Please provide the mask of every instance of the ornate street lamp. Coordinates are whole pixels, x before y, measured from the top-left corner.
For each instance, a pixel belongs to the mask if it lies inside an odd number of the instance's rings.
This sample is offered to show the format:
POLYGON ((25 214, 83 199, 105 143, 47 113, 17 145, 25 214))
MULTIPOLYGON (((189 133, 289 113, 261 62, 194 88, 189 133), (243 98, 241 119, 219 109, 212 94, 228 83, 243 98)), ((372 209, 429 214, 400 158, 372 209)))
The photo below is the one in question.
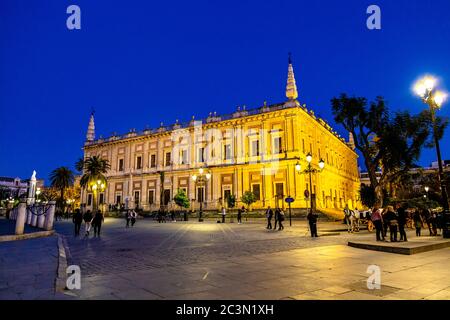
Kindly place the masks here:
POLYGON ((93 180, 90 184, 91 189, 93 192, 94 197, 93 202, 93 211, 97 210, 99 206, 100 203, 99 202, 98 192, 102 192, 104 191, 106 186, 104 181, 100 180, 94 181, 93 180))
POLYGON ((308 153, 306 157, 306 161, 308 162, 308 166, 307 167, 304 171, 301 171, 301 165, 298 161, 295 166, 295 169, 298 174, 309 174, 309 184, 310 210, 312 214, 313 199, 312 201, 312 174, 315 173, 319 173, 324 169, 325 165, 324 159, 320 159, 318 163, 319 169, 313 168, 311 164, 313 158, 311 153, 308 153))
MULTIPOLYGON (((199 174, 195 174, 191 177, 195 184, 195 195, 197 199, 197 186, 205 186, 206 188, 206 184, 211 178, 211 174, 212 173, 208 172, 205 173, 203 168, 199 168, 198 173, 199 174)), ((202 205, 203 205, 204 198, 204 194, 202 192, 202 198, 196 200, 198 201, 200 206, 199 217, 199 222, 203 222, 202 213, 203 213, 202 209, 203 209, 202 205)), ((202 191, 205 192, 205 191, 206 190, 202 191)))
POLYGON ((438 165, 438 179, 440 184, 443 202, 444 213, 443 216, 443 238, 450 238, 450 215, 447 191, 444 177, 442 163, 439 140, 436 122, 436 110, 440 109, 447 97, 446 93, 436 89, 437 79, 431 76, 427 76, 415 82, 414 89, 415 93, 420 97, 425 104, 427 104, 430 110, 433 129, 433 136, 437 155, 438 165))

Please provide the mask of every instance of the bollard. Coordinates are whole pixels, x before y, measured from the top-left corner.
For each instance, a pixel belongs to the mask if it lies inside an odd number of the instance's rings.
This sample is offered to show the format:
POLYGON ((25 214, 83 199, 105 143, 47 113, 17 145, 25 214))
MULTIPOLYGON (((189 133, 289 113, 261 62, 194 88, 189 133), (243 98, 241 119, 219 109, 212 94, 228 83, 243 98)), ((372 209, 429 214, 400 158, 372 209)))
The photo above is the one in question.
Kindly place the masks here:
POLYGON ((45 230, 49 231, 53 229, 54 218, 55 210, 55 206, 56 202, 54 201, 50 201, 49 203, 50 207, 48 210, 46 215, 45 216, 45 227, 44 225, 45 230))
POLYGON ((27 206, 27 214, 26 223, 29 225, 31 225, 32 217, 33 215, 30 209, 27 206))
POLYGON ((41 207, 39 211, 39 215, 40 214, 37 219, 37 227, 40 228, 44 228, 45 224, 46 214, 44 214, 45 212, 44 207, 41 207))
POLYGON ((15 229, 15 233, 16 235, 20 235, 24 233, 24 228, 26 216, 26 203, 24 202, 20 202, 17 210, 16 223, 15 229))
POLYGON ((34 215, 32 212, 31 225, 31 226, 36 227, 37 225, 37 216, 38 218, 37 214, 39 213, 39 208, 40 208, 39 206, 35 206, 33 212, 34 210, 34 215))

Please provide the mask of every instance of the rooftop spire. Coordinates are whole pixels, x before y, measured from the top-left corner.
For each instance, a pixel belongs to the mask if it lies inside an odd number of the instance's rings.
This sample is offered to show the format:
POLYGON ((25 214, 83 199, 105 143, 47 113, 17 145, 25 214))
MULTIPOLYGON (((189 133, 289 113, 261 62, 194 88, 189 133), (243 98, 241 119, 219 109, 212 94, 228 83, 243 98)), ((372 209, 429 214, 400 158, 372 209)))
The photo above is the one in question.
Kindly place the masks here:
POLYGON ((290 100, 296 100, 298 96, 297 88, 293 69, 292 62, 291 53, 289 53, 288 58, 288 76, 286 90, 286 97, 290 100))
POLYGON ((94 115, 94 110, 92 110, 90 118, 88 128, 86 136, 86 140, 87 142, 91 142, 94 141, 95 137, 95 132, 94 115))

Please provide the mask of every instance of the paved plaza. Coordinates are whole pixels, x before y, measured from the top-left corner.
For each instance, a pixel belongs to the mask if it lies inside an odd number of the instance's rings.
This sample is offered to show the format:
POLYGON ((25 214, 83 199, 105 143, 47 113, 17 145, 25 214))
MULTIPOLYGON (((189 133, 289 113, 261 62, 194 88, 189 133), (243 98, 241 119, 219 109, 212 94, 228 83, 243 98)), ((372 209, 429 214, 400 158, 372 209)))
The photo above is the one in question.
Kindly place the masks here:
MULTIPOLYGON (((68 264, 80 265, 81 271, 81 290, 72 290, 52 295, 49 290, 58 267, 56 236, 47 238, 0 243, 0 257, 2 265, 0 276, 0 299, 253 299, 450 299, 450 249, 442 249, 409 256, 347 247, 348 240, 372 240, 376 235, 365 231, 355 234, 344 232, 342 223, 322 222, 319 229, 320 238, 310 238, 305 221, 295 221, 292 228, 286 220, 284 231, 266 231, 263 220, 248 222, 240 225, 236 223, 217 224, 214 220, 200 223, 194 221, 159 224, 151 220, 139 220, 133 228, 125 228, 125 220, 108 218, 104 223, 102 236, 98 238, 72 237, 72 223, 67 221, 57 222, 56 230, 61 236, 66 249, 68 264), (368 290, 367 285, 368 265, 378 265, 381 271, 381 289, 368 290), (41 290, 39 294, 34 294, 34 287, 41 290)), ((409 235, 411 239, 415 238, 411 229, 409 235)))

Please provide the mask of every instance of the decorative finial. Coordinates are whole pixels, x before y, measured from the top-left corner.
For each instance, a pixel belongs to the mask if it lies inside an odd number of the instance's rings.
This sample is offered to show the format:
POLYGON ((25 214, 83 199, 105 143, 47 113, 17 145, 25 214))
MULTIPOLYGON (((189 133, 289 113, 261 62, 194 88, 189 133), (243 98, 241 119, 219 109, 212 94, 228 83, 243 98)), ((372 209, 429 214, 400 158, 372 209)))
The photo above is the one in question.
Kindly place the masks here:
POLYGON ((95 137, 95 131, 94 114, 94 110, 92 110, 90 117, 88 128, 86 136, 86 141, 90 142, 94 141, 95 137))
POLYGON ((290 100, 296 100, 298 96, 298 94, 294 73, 292 63, 291 55, 289 52, 289 57, 288 62, 289 60, 288 69, 288 74, 286 90, 286 97, 290 100))

